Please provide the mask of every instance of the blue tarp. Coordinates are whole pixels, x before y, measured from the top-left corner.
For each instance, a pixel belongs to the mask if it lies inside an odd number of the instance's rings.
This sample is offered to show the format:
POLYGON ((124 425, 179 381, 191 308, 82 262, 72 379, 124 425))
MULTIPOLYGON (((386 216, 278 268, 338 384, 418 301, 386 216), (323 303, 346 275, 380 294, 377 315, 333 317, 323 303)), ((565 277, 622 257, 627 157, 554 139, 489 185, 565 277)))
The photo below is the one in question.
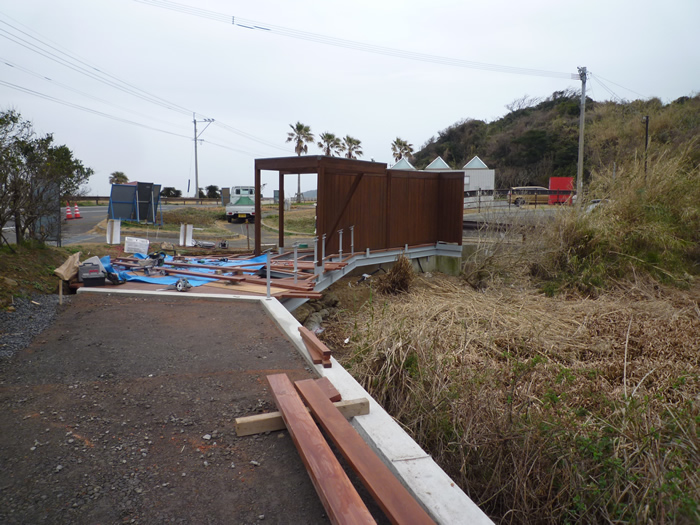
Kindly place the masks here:
MULTIPOLYGON (((155 284, 169 285, 177 283, 180 277, 175 275, 152 277, 145 276, 144 274, 131 271, 115 271, 112 266, 110 256, 106 256, 100 259, 106 271, 110 272, 117 273, 121 279, 133 282, 141 282, 155 284)), ((202 258, 198 260, 198 263, 218 266, 222 268, 233 267, 255 263, 261 263, 254 266, 248 266, 247 269, 252 273, 264 267, 267 259, 266 254, 255 258, 242 260, 242 259, 223 261, 217 259, 213 260, 202 258)), ((217 277, 207 278, 185 276, 193 287, 200 286, 206 283, 217 280, 217 277)), ((214 274, 216 270, 205 268, 192 268, 184 266, 180 268, 201 273, 209 273, 214 274)), ((138 253, 132 255, 139 259, 147 259, 149 255, 138 253)), ((163 260, 168 263, 173 263, 173 257, 167 254, 163 260)), ((171 268, 178 269, 177 265, 171 268)))

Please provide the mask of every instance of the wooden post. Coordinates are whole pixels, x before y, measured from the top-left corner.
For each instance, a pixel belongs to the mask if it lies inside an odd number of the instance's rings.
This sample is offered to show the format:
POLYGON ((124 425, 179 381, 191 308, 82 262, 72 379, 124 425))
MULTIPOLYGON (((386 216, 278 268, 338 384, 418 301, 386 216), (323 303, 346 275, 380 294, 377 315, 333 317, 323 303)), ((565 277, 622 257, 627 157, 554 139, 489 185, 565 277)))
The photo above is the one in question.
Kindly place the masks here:
POLYGON ((278 244, 280 248, 284 247, 284 174, 281 170, 279 173, 279 194, 278 213, 279 219, 278 240, 278 244))
POLYGON ((256 162, 255 173, 255 218, 254 222, 255 238, 255 245, 254 253, 256 256, 261 254, 261 218, 262 220, 260 190, 261 192, 261 171, 258 167, 256 162))

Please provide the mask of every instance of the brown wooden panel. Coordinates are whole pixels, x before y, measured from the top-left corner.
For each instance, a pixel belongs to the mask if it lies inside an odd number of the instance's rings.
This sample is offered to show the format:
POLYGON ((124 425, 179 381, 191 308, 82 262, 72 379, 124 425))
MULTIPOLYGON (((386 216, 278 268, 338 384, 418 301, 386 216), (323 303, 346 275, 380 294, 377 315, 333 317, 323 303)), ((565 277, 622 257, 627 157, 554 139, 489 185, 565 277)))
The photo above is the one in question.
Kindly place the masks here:
POLYGON ((356 431, 337 410, 324 394, 313 379, 297 381, 295 385, 308 405, 311 412, 358 475, 367 489, 392 523, 397 524, 435 524, 430 517, 356 431))
POLYGON ((323 377, 316 380, 315 379, 316 383, 326 396, 331 402, 338 402, 343 398, 339 392, 328 378, 329 377, 323 377))
POLYGON ((337 524, 374 524, 375 522, 325 440, 301 401, 288 377, 284 373, 267 376, 274 399, 316 490, 332 523, 337 524))
POLYGON ((311 331, 301 325, 298 329, 305 345, 314 364, 323 364, 324 368, 330 368, 331 364, 330 360, 331 354, 330 349, 319 340, 311 331))

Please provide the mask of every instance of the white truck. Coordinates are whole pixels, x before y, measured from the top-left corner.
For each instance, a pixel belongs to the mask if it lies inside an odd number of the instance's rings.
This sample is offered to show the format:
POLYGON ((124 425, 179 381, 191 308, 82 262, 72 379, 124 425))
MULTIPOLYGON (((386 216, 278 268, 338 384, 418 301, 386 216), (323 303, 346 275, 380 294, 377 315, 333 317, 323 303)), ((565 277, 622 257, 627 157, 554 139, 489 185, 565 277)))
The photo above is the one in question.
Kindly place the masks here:
POLYGON ((251 186, 236 186, 231 189, 230 203, 226 206, 226 215, 228 222, 240 222, 247 221, 254 222, 255 218, 255 187, 251 186))

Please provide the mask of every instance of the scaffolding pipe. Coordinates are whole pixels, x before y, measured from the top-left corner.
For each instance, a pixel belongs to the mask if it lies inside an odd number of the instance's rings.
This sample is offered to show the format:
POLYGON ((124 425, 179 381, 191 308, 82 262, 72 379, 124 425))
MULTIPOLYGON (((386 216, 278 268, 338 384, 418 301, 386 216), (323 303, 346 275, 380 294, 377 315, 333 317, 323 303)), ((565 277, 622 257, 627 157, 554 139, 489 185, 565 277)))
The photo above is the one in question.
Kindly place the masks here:
POLYGON ((298 278, 297 273, 298 271, 297 258, 298 242, 295 242, 293 246, 294 248, 294 283, 297 284, 297 280, 298 278))
POLYGON ((266 269, 266 283, 267 287, 266 298, 269 299, 271 298, 271 257, 269 249, 267 252, 266 269))
POLYGON ((354 256, 354 225, 352 226, 350 226, 351 242, 351 255, 354 256))

